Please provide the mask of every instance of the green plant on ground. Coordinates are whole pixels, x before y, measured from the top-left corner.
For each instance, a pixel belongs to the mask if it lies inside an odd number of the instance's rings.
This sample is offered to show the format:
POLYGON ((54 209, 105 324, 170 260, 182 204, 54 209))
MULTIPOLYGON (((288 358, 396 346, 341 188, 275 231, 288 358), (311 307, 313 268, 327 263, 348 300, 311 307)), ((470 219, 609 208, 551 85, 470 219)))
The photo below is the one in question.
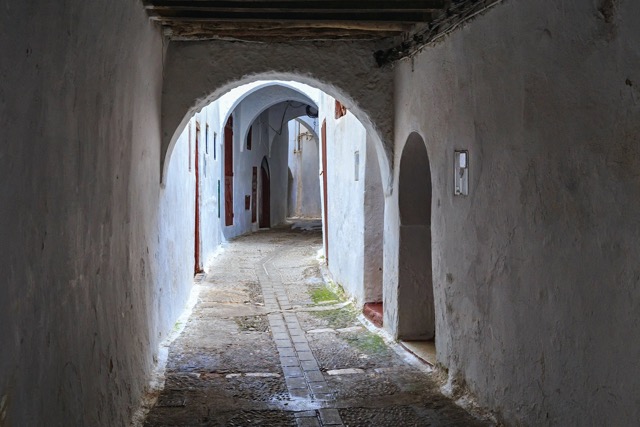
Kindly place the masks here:
POLYGON ((369 355, 376 355, 387 351, 388 349, 387 345, 381 337, 368 331, 355 334, 350 334, 343 337, 345 341, 362 352, 369 355))
POLYGON ((313 302, 317 304, 317 303, 329 301, 335 301, 339 300, 339 297, 325 286, 313 289, 311 292, 311 297, 313 302))
POLYGON ((324 320, 329 328, 337 329, 355 326, 359 324, 357 320, 357 311, 350 305, 340 309, 311 312, 311 314, 317 318, 324 320))

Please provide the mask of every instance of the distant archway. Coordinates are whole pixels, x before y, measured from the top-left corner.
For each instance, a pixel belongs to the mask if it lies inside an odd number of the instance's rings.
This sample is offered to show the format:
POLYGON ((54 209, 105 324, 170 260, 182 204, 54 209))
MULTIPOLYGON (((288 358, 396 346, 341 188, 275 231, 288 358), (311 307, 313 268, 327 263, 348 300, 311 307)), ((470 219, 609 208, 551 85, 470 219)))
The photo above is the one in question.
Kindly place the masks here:
POLYGON ((271 191, 270 186, 270 173, 268 161, 266 157, 264 157, 261 165, 260 202, 259 225, 260 228, 270 228, 271 224, 271 216, 270 195, 271 191))
POLYGON ((432 202, 432 185, 429 159, 424 140, 415 132, 409 136, 402 153, 399 172, 399 211, 400 215, 398 277, 398 338, 402 340, 432 340, 435 335, 435 315, 432 268, 431 206, 432 202))
MULTIPOLYGON (((253 123, 257 117, 269 108, 287 101, 290 101, 301 104, 301 108, 297 108, 297 112, 292 112, 291 116, 299 117, 306 115, 306 105, 311 106, 317 110, 318 107, 315 101, 298 89, 283 82, 273 82, 261 84, 249 90, 237 98, 230 106, 226 112, 224 121, 238 109, 242 109, 242 114, 245 118, 245 123, 253 123)), ((245 140, 249 128, 239 128, 239 140, 245 140)))

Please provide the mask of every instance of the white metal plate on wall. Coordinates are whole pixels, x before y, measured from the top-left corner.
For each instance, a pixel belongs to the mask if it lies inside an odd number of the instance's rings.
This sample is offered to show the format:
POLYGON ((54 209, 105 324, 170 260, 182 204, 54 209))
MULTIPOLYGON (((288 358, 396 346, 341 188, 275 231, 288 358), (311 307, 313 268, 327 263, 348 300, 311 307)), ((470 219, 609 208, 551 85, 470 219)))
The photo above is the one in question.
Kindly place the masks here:
POLYGON ((469 154, 467 150, 454 150, 454 195, 461 196, 467 196, 469 189, 469 154))

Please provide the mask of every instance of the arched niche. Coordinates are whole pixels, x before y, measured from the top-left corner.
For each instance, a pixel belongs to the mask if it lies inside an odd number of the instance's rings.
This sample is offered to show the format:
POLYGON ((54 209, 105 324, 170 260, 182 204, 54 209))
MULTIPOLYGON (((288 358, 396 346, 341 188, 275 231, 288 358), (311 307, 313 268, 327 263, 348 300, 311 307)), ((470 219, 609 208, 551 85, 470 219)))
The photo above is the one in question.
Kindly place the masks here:
POLYGON ((432 267, 431 205, 432 201, 432 184, 429 158, 424 141, 420 135, 414 132, 408 138, 402 152, 399 168, 398 193, 400 220, 399 233, 398 286, 398 338, 406 341, 431 340, 435 335, 435 314, 432 267))

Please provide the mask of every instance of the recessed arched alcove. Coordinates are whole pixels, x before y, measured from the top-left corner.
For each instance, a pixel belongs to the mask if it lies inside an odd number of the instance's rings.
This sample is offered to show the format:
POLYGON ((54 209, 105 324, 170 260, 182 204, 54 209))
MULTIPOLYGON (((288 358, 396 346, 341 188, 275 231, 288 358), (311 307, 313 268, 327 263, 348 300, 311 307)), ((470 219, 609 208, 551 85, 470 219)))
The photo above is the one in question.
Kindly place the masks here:
POLYGON ((429 158, 424 141, 420 135, 414 132, 409 136, 402 153, 399 169, 398 194, 400 219, 399 232, 398 289, 398 338, 402 340, 432 340, 435 335, 435 311, 432 272, 431 216, 432 185, 429 158))

